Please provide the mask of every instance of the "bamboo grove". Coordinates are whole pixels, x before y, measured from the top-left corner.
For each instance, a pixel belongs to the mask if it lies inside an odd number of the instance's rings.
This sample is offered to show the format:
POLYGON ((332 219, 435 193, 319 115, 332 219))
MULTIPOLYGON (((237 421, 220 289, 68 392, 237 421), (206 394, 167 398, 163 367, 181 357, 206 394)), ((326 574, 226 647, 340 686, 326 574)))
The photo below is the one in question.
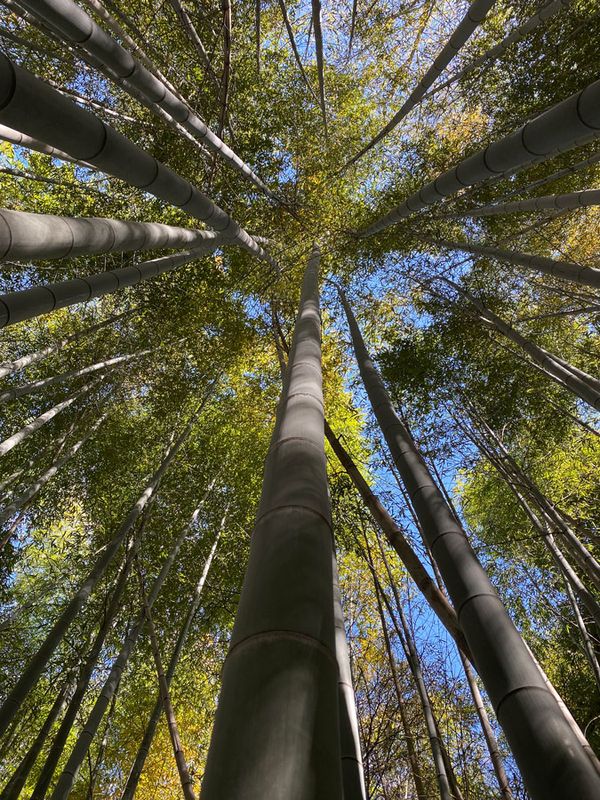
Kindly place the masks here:
POLYGON ((295 3, 285 0, 0 0, 0 799, 167 800, 589 800, 600 797, 600 301, 600 80, 600 15, 594 0, 353 0, 295 3))

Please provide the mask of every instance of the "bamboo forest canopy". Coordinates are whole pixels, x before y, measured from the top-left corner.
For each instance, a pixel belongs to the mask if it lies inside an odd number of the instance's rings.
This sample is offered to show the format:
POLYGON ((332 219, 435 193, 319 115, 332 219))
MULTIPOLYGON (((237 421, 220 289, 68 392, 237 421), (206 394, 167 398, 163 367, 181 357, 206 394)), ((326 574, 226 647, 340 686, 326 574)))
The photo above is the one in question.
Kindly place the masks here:
POLYGON ((600 797, 600 175, 600 13, 594 0, 310 0, 0 0, 0 799, 275 800, 590 800, 600 797))

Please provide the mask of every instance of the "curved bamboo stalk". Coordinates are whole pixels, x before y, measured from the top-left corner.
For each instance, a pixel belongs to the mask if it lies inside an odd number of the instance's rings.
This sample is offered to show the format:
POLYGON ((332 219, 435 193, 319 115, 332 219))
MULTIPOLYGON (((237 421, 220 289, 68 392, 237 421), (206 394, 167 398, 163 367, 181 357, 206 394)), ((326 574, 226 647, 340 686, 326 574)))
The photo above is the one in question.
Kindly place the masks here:
POLYGON ((370 150, 397 126, 424 97, 427 91, 433 84, 483 21, 496 0, 473 0, 465 16, 460 23, 429 69, 421 79, 399 110, 381 130, 354 156, 347 162, 344 168, 351 166, 370 150))
POLYGON ((390 212, 384 215, 358 233, 362 237, 371 236, 393 225, 416 212, 435 204, 467 187, 474 186, 500 174, 504 174, 547 159, 559 152, 565 152, 597 138, 600 134, 600 79, 547 110, 508 135, 480 150, 441 175, 407 198, 390 212))

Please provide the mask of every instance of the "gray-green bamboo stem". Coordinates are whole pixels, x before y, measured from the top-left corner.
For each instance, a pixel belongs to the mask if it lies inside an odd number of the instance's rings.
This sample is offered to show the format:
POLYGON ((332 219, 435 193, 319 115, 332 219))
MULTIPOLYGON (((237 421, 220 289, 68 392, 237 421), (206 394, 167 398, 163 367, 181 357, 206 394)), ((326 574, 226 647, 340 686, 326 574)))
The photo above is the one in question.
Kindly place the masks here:
POLYGON ((533 15, 515 29, 499 43, 478 57, 469 62, 465 66, 442 83, 437 85, 426 94, 422 99, 427 99, 460 80, 477 68, 485 64, 492 63, 505 53, 508 48, 522 39, 541 24, 545 22, 557 13, 572 4, 572 0, 552 0, 539 7, 533 15))
POLYGON ((451 286, 474 306, 483 320, 490 324, 503 335, 519 347, 537 364, 542 368, 547 375, 560 385, 565 387, 596 410, 600 409, 600 383, 594 378, 568 364, 526 338, 488 308, 477 298, 465 289, 446 278, 442 279, 451 286))
POLYGON ((53 726, 60 714, 64 706, 71 688, 71 683, 68 679, 60 690, 47 716, 34 741, 14 772, 0 795, 0 800, 18 800, 27 780, 28 776, 38 757, 53 726))
MULTIPOLYGON (((262 248, 224 211, 197 188, 109 126, 94 114, 80 107, 29 72, 17 66, 2 54, 0 58, 0 85, 10 87, 0 98, 0 122, 27 134, 44 140, 75 158, 87 161, 108 174, 113 175, 204 222, 209 220, 213 229, 224 234, 228 240, 235 241, 255 255, 272 263, 262 248), (32 107, 36 107, 36 115, 29 113, 32 107)), ((88 38, 95 23, 71 0, 66 0, 72 13, 66 24, 72 32, 78 30, 77 23, 81 23, 83 36, 88 38)), ((126 70, 131 73, 135 65, 127 53, 123 56, 126 70)), ((104 42, 111 56, 117 44, 109 38, 104 42)), ((38 11, 42 4, 50 5, 50 0, 36 0, 35 5, 38 11)), ((165 97, 166 87, 158 87, 159 95, 165 97)))
POLYGON ((278 408, 275 428, 266 462, 262 496, 250 548, 250 556, 229 651, 224 667, 222 687, 201 793, 204 800, 265 800, 298 800, 318 793, 330 800, 342 798, 338 717, 338 682, 333 613, 331 556, 332 536, 324 449, 318 276, 320 253, 316 247, 308 262, 284 388, 278 408))
POLYGON ((44 800, 56 769, 88 688, 93 672, 97 665, 97 661, 108 635, 116 623, 124 591, 130 574, 134 559, 141 544, 145 527, 157 494, 154 494, 144 509, 140 522, 139 530, 130 536, 124 560, 116 579, 110 598, 94 640, 85 660, 80 669, 75 689, 60 726, 49 750, 32 794, 30 800, 44 800))
POLYGON ((104 414, 89 428, 85 435, 65 452, 55 459, 49 468, 44 472, 32 483, 14 497, 9 504, 3 507, 0 511, 0 525, 6 523, 12 516, 20 511, 23 506, 31 501, 41 490, 59 471, 62 467, 72 459, 89 438, 91 438, 106 418, 108 414, 104 414))
POLYGON ((110 371, 119 365, 127 363, 153 352, 150 348, 139 352, 110 358, 79 369, 42 379, 10 389, 0 394, 0 405, 47 388, 54 385, 70 380, 75 380, 81 377, 100 371, 110 371))
MULTIPOLYGON (((199 608, 203 589, 211 566, 216 553, 220 537, 225 527, 226 515, 222 519, 220 527, 204 566, 201 576, 196 586, 188 612, 178 636, 167 670, 166 678, 169 688, 173 678, 183 649, 187 640, 191 626, 199 608)), ((125 787, 121 796, 121 800, 133 800, 141 774, 155 734, 161 712, 161 699, 159 695, 149 719, 133 765, 125 787)), ((191 526, 197 517, 199 507, 193 514, 191 526)), ((214 483, 213 481, 202 503, 208 494, 214 483)))
POLYGON ((69 336, 65 337, 42 349, 20 357, 10 362, 5 362, 0 364, 0 378, 3 378, 28 367, 61 350, 70 343, 84 338, 130 315, 132 311, 127 311, 110 317, 81 330, 69 336))
POLYGON ((89 166, 81 161, 72 157, 66 153, 43 142, 31 136, 29 136, 5 125, 0 125, 0 139, 27 149, 33 150, 60 160, 76 163, 89 166))
POLYGON ((430 67, 398 111, 384 127, 354 156, 348 161, 346 167, 355 163, 395 128, 424 97, 427 91, 455 57, 467 41, 483 21, 496 0, 474 0, 463 18, 448 41, 430 67))
MULTIPOLYGON (((51 800, 67 800, 77 776, 78 772, 92 741, 117 689, 127 665, 145 625, 146 619, 145 609, 143 607, 127 634, 119 653, 113 663, 110 672, 82 730, 79 735, 51 796, 51 800)), ((187 535, 188 531, 185 527, 175 541, 158 575, 153 582, 147 600, 147 607, 151 610, 187 535)))
POLYGON ((4 732, 19 710, 24 700, 41 675, 53 653, 59 645, 71 624, 86 603, 89 597, 138 519, 154 494, 161 479, 176 457, 189 436, 197 419, 208 401, 213 387, 211 386, 200 406, 194 413, 180 435, 171 443, 160 465, 148 482, 144 490, 123 521, 112 538, 102 550, 91 570, 62 612, 35 655, 30 662, 13 688, 8 694, 0 710, 0 735, 4 732))
POLYGON ((2 208, 0 212, 0 260, 37 259, 56 259, 83 255, 94 255, 106 253, 188 248, 192 249, 205 243, 208 238, 206 232, 156 223, 148 223, 93 217, 77 218, 10 210, 2 208))
POLYGON ((134 266, 124 267, 81 278, 77 278, 25 289, 0 296, 0 328, 79 303, 84 303, 96 298, 156 277, 200 258, 223 244, 223 239, 217 235, 208 235, 206 245, 194 250, 150 260, 134 266))
POLYGON ((6 455, 8 452, 28 438, 59 414, 89 392, 97 385, 98 381, 96 380, 85 385, 77 391, 38 416, 34 420, 23 427, 18 431, 0 443, 0 456, 6 455))
POLYGON ((93 59, 92 65, 104 72, 103 66, 109 69, 108 75, 112 80, 117 79, 119 85, 131 95, 131 86, 135 89, 147 107, 156 113, 158 108, 165 111, 195 138, 222 158, 232 167, 268 196, 274 198, 272 193, 246 163, 239 158, 221 139, 208 129, 207 125, 175 94, 138 60, 97 24, 87 13, 71 0, 62 0, 60 7, 50 0, 21 0, 21 4, 37 18, 45 23, 64 40, 74 44, 93 59))
POLYGON ((480 217, 519 212, 573 209, 600 205, 600 190, 581 190, 581 191, 563 194, 543 196, 482 206, 469 210, 448 215, 452 217, 480 217))
POLYGON ((344 800, 366 800, 366 792, 357 713, 350 660, 339 583, 336 559, 334 554, 332 563, 335 636, 336 655, 339 675, 338 679, 340 726, 341 763, 344 800))
POLYGON ((551 157, 557 153, 569 150, 600 137, 600 79, 547 110, 508 135, 473 154, 414 193, 393 209, 359 232, 359 236, 366 237, 378 233, 412 214, 455 194, 465 188, 478 185, 495 176, 516 171, 524 167, 551 157))
POLYGON ((325 79, 324 68, 325 70, 323 32, 322 27, 321 0, 311 0, 312 6, 312 19, 315 42, 319 95, 319 103, 323 120, 325 140, 328 136, 327 113, 325 87, 325 79))
POLYGON ((312 86, 305 71, 300 54, 298 50, 293 30, 286 7, 285 0, 278 0, 278 3, 286 29, 294 57, 303 80, 310 93, 316 102, 319 103, 319 99, 312 86))
POLYGON ((551 796, 557 800, 568 800, 574 795, 591 800, 600 792, 600 777, 548 688, 471 547, 465 534, 431 476, 408 431, 395 412, 382 380, 371 360, 345 295, 341 293, 351 332, 359 368, 373 409, 421 524, 427 544, 439 567, 472 653, 475 665, 487 691, 499 721, 503 728, 532 798, 544 800, 551 796), (568 771, 565 767, 565 752, 568 752, 568 771))
POLYGON ((600 270, 573 262, 554 259, 537 255, 527 254, 472 242, 455 242, 424 237, 424 239, 444 248, 464 251, 478 255, 488 256, 537 272, 585 286, 589 286, 596 289, 600 287, 600 270))

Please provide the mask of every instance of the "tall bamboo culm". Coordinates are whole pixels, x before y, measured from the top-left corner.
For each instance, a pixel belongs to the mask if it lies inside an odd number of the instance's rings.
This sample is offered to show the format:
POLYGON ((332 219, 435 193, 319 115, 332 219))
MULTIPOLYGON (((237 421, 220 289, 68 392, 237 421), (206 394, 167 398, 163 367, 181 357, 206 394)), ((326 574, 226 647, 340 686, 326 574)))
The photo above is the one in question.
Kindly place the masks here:
POLYGON ((424 536, 443 577, 477 668, 533 800, 592 800, 600 795, 600 775, 559 707, 469 543, 467 538, 433 479, 408 430, 396 414, 382 380, 369 355, 356 321, 344 293, 339 291, 346 312, 360 372, 374 412, 423 529, 424 536))
MULTIPOLYGON (((170 687, 183 649, 202 599, 202 593, 226 520, 225 515, 206 561, 199 581, 196 586, 192 600, 172 653, 170 659, 166 674, 167 686, 170 687)), ((162 709, 162 704, 160 694, 156 701, 148 722, 125 786, 119 800, 133 800, 158 724, 162 709)), ((199 507, 194 513, 192 520, 193 525, 199 511, 199 507)), ((209 487, 206 497, 214 485, 214 480, 209 487)))
POLYGON ((211 396, 215 384, 212 383, 202 402, 178 437, 170 444, 159 466, 147 483, 142 493, 119 526, 112 538, 100 552, 90 571, 77 590, 65 606, 44 640, 11 690, 7 695, 0 710, 0 735, 4 733, 17 714, 23 702, 42 674, 48 662, 64 637, 71 624, 87 602, 99 581, 105 573, 122 544, 152 498, 164 474, 176 457, 188 438, 197 419, 211 396))
POLYGON ((339 702, 341 757, 343 788, 343 800, 366 800, 366 794, 357 711, 352 676, 351 664, 343 612, 336 559, 332 561, 333 579, 333 587, 336 651, 339 675, 339 702))
POLYGON ((262 496, 251 544, 249 562, 223 676, 222 689, 201 794, 203 800, 342 800, 338 711, 338 671, 336 658, 333 608, 332 541, 324 446, 318 278, 320 254, 315 246, 307 266, 289 362, 274 431, 266 461, 262 496))

